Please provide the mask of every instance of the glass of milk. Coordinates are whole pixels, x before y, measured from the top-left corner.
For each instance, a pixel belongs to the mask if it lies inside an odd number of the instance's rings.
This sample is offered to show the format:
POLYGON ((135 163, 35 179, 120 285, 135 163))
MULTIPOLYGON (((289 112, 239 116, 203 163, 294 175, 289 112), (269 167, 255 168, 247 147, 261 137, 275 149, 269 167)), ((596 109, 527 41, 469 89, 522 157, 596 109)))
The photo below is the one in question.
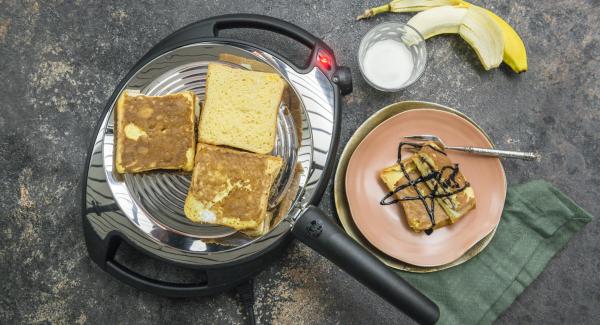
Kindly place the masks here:
POLYGON ((361 72, 364 78, 370 85, 379 90, 391 92, 403 89, 417 81, 425 70, 427 59, 425 41, 418 31, 406 24, 394 22, 389 22, 374 26, 363 38, 359 46, 358 58, 361 72))

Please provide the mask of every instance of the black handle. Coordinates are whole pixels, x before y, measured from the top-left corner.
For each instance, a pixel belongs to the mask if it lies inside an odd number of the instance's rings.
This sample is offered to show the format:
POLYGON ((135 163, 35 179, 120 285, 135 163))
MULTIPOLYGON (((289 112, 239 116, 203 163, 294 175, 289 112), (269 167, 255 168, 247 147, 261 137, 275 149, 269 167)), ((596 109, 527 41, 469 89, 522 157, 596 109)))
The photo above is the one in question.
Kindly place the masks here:
POLYGON ((400 310, 419 323, 424 324, 433 324, 439 319, 439 309, 436 304, 405 281, 349 237, 345 233, 339 226, 332 221, 317 207, 309 206, 297 220, 292 230, 293 234, 301 241, 331 261, 400 310))
POLYGON ((352 80, 349 68, 338 66, 332 50, 325 42, 303 29, 291 23, 272 17, 253 14, 229 14, 209 18, 189 24, 168 36, 156 45, 142 58, 141 62, 145 63, 168 50, 195 42, 219 40, 218 35, 220 30, 240 28, 253 28, 275 32, 288 37, 301 43, 310 49, 310 54, 303 66, 298 66, 280 54, 274 53, 291 67, 301 73, 306 73, 317 67, 331 80, 338 86, 342 95, 352 93, 352 80))
POLYGON ((291 23, 275 18, 267 16, 254 14, 229 14, 208 18, 188 25, 175 32, 159 43, 151 52, 158 48, 162 48, 190 40, 195 40, 205 38, 217 38, 220 31, 225 29, 248 28, 254 28, 274 32, 288 37, 301 43, 310 49, 310 55, 304 67, 298 67, 288 60, 285 61, 291 66, 295 66, 298 70, 308 70, 315 66, 319 51, 323 50, 332 60, 331 65, 329 70, 323 69, 328 76, 333 75, 336 69, 333 53, 329 46, 320 39, 303 29, 291 23))
POLYGON ((219 32, 226 29, 245 28, 255 28, 278 33, 291 38, 303 44, 311 49, 324 46, 327 47, 321 40, 300 27, 285 21, 272 17, 262 15, 250 14, 231 14, 227 15, 217 16, 203 20, 203 22, 207 32, 212 34, 211 36, 217 37, 219 32))
POLYGON ((196 283, 173 283, 150 278, 136 272, 119 263, 115 260, 115 256, 118 249, 123 240, 122 236, 116 232, 111 232, 104 238, 99 237, 93 229, 87 217, 84 214, 83 221, 83 227, 86 244, 90 258, 100 267, 121 281, 134 287, 154 294, 173 297, 187 297, 208 295, 217 293, 234 286, 246 280, 246 277, 239 276, 237 282, 212 281, 219 277, 221 272, 218 269, 214 275, 208 270, 198 270, 201 280, 196 283))
POLYGON ((135 272, 121 264, 113 260, 108 260, 106 263, 106 271, 121 281, 138 289, 169 297, 192 297, 204 294, 207 289, 207 282, 195 283, 175 283, 158 280, 147 277, 135 272))
POLYGON ((117 262, 114 258, 119 247, 123 240, 121 236, 116 232, 109 233, 104 239, 100 238, 94 231, 89 221, 84 214, 83 223, 83 227, 86 244, 90 258, 103 269, 123 282, 128 284, 136 288, 160 295, 175 297, 187 297, 207 294, 208 291, 218 292, 218 288, 210 288, 206 280, 199 283, 173 283, 149 278, 136 272, 117 262))

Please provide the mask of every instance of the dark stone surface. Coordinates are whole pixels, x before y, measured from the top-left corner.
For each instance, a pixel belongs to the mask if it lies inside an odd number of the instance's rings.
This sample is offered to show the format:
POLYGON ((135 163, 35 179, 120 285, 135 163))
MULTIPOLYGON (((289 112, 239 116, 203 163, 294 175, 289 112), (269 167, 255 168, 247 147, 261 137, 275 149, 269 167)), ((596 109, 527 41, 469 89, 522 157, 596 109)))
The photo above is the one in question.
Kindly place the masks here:
MULTIPOLYGON (((599 214, 600 156, 600 3, 594 0, 548 1, 477 1, 506 18, 521 33, 529 53, 529 72, 517 76, 506 68, 484 72, 471 49, 457 37, 443 36, 428 41, 431 61, 423 78, 408 90, 393 94, 380 93, 367 86, 359 74, 356 58, 359 41, 369 28, 383 21, 407 21, 408 15, 385 15, 369 21, 355 22, 353 17, 377 1, 336 0, 286 3, 279 1, 134 1, 123 3, 108 1, 0 1, 0 244, 0 323, 89 323, 93 324, 206 323, 243 323, 243 316, 233 293, 213 297, 181 300, 156 297, 125 286, 98 269, 87 256, 82 236, 80 212, 80 177, 92 129, 110 93, 129 67, 155 43, 182 25, 213 15, 237 12, 254 12, 282 18, 304 27, 330 44, 335 49, 339 62, 352 68, 356 91, 344 99, 342 143, 347 140, 358 125, 379 108, 400 100, 427 100, 455 107, 479 122, 501 148, 541 151, 545 157, 540 163, 505 161, 505 167, 510 185, 544 177, 556 185, 594 215, 599 214)), ((409 321, 326 260, 295 242, 284 257, 272 265, 257 278, 257 315, 261 323, 338 323, 343 324, 404 323, 409 321)), ((597 323, 600 319, 600 221, 596 219, 581 231, 550 263, 541 275, 500 318, 497 323, 597 323)), ((277 42, 270 37, 256 37, 256 42, 277 48, 277 42)), ((331 212, 330 191, 321 205, 331 212)))

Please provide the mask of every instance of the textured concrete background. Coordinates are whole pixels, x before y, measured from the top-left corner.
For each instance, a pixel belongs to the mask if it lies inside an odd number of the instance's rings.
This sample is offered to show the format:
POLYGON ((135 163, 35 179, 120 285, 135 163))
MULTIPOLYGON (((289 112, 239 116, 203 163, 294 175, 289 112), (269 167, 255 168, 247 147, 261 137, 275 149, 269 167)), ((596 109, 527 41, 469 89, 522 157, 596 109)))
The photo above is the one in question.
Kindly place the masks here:
MULTIPOLYGON (((176 29, 201 18, 225 13, 250 12, 271 15, 300 25, 326 41, 336 52, 339 62, 353 68, 354 93, 344 98, 342 144, 362 121, 384 105, 403 100, 427 100, 455 107, 472 117, 486 129, 500 148, 541 151, 546 158, 540 163, 505 161, 505 167, 510 185, 544 177, 559 187, 594 215, 600 214, 598 191, 600 183, 600 2, 596 0, 542 1, 476 1, 503 16, 521 33, 529 53, 530 72, 517 76, 506 68, 484 73, 472 50, 457 37, 445 36, 427 41, 431 60, 423 78, 404 93, 384 94, 371 89, 359 76, 356 55, 360 39, 374 24, 390 20, 407 21, 407 15, 385 15, 366 22, 354 22, 354 16, 377 1, 253 1, 51 1, 41 2, 0 0, 0 275, 0 323, 143 324, 169 322, 202 323, 242 323, 243 316, 233 293, 207 298, 176 300, 153 296, 125 286, 98 269, 87 257, 82 235, 80 216, 80 178, 93 127, 110 93, 126 72, 151 46, 176 29)), ((260 323, 338 323, 343 324, 404 323, 409 321, 319 255, 295 242, 284 257, 272 265, 257 278, 257 313, 260 323)), ((575 237, 538 278, 499 319, 497 323, 597 323, 600 319, 600 222, 597 218, 575 237)), ((256 32, 256 42, 277 49, 279 39, 256 32)), ((322 204, 325 209, 332 209, 329 191, 322 204)))

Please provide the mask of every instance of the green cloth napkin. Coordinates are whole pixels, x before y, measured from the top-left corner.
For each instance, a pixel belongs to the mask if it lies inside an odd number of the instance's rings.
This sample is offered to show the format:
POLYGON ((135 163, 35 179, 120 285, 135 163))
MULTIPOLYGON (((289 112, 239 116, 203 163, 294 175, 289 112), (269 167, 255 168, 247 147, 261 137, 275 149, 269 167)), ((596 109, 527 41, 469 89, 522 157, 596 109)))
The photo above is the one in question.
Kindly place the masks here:
POLYGON ((502 218, 493 240, 480 254, 463 264, 446 270, 427 274, 417 274, 397 271, 407 280, 437 303, 440 308, 440 319, 437 324, 488 324, 493 322, 542 271, 550 260, 567 242, 574 234, 590 221, 592 217, 561 192, 545 181, 533 181, 525 184, 509 188, 502 218))

